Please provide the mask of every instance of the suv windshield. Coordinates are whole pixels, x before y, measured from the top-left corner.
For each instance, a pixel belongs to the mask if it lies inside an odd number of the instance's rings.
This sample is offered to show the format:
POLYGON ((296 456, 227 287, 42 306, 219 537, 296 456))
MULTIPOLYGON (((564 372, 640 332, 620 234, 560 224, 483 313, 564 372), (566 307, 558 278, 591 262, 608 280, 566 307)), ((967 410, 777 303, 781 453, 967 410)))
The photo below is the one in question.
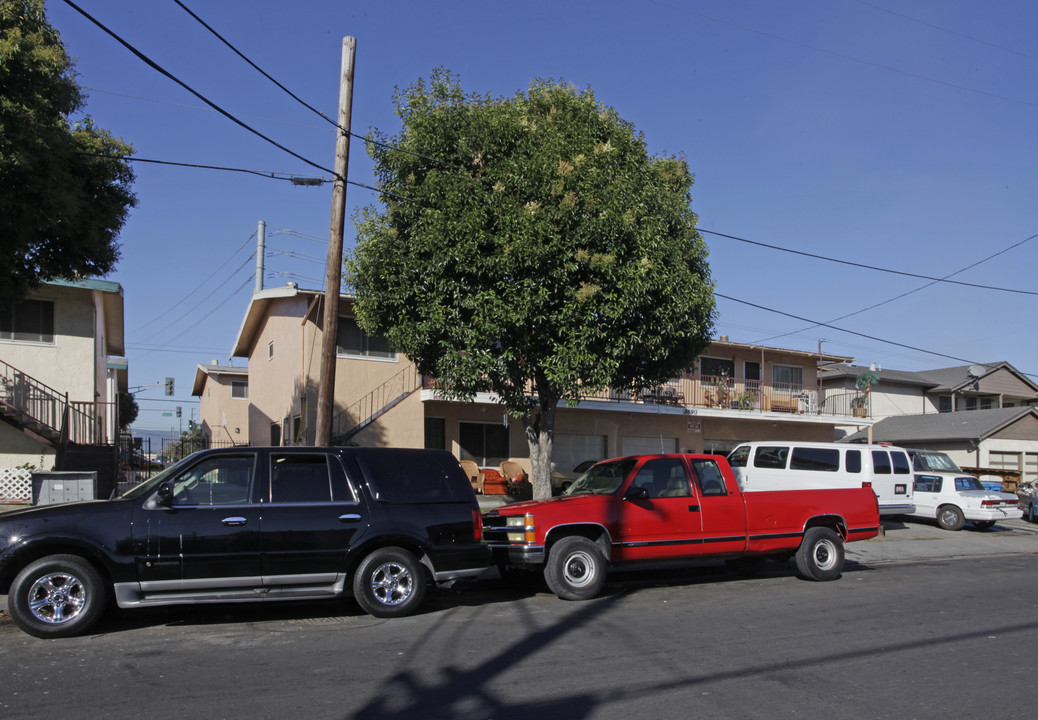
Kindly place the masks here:
POLYGON ((955 463, 947 454, 939 452, 914 452, 913 465, 915 470, 923 471, 942 472, 953 472, 957 473, 961 471, 955 463))
POLYGON ((590 494, 608 495, 616 492, 637 461, 633 458, 625 458, 619 460, 599 463, 591 468, 577 479, 563 495, 590 494))

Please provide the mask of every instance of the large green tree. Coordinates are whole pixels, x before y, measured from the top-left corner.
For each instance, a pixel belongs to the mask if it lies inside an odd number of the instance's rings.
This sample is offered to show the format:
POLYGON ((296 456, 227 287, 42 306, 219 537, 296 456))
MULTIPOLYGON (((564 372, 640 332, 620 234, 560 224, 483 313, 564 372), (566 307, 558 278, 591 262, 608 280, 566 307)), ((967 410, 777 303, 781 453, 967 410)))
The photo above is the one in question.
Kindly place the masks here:
POLYGON ((705 248, 689 203, 693 178, 684 158, 650 156, 642 135, 613 109, 598 102, 590 89, 579 91, 560 82, 536 81, 527 92, 505 98, 464 94, 456 75, 440 70, 395 95, 402 131, 369 144, 383 192, 383 207, 368 207, 357 216, 358 246, 346 263, 346 279, 357 294, 357 320, 368 332, 383 334, 425 374, 438 378, 448 397, 468 400, 477 392, 494 392, 512 416, 522 421, 529 444, 535 497, 550 496, 550 467, 556 408, 608 387, 637 389, 657 385, 689 366, 709 342, 715 307, 705 248))
POLYGON ((111 158, 128 155, 133 148, 93 125, 88 116, 73 123, 72 115, 82 108, 84 99, 60 36, 47 20, 41 0, 0 0, 0 308, 17 301, 44 279, 105 275, 113 268, 119 256, 116 238, 135 199, 130 189, 134 177, 127 161, 111 158))

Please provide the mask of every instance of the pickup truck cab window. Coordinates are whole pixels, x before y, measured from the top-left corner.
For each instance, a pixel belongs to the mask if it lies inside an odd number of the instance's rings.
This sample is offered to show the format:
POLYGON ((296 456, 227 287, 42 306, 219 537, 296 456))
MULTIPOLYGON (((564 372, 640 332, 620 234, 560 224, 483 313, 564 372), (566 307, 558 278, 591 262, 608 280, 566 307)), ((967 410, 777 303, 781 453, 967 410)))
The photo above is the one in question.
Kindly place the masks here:
POLYGON ((648 499, 670 497, 687 497, 691 495, 688 476, 683 464, 679 458, 661 458, 648 461, 640 468, 632 481, 629 489, 640 487, 646 490, 648 499))
POLYGON ((692 459, 692 466, 699 483, 700 491, 703 496, 726 496, 728 492, 721 472, 716 461, 708 459, 692 459))
POLYGON ((618 490, 636 464, 636 460, 632 458, 625 458, 620 460, 599 463, 591 468, 570 486, 564 494, 569 495, 585 494, 610 495, 618 490))

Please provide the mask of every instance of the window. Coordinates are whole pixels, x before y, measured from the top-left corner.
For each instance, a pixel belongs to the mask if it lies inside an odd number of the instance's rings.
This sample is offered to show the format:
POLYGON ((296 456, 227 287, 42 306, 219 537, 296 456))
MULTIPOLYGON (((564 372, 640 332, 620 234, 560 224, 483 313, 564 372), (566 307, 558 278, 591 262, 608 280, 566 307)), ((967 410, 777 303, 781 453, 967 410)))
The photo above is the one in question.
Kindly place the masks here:
POLYGON ((938 397, 938 412, 944 413, 952 411, 952 400, 951 396, 943 395, 938 397))
POLYGON ((862 469, 861 450, 846 450, 845 463, 847 473, 860 473, 862 469))
POLYGON ((369 335, 360 328, 353 317, 339 316, 336 353, 340 356, 355 356, 373 358, 395 359, 396 354, 390 347, 387 339, 381 337, 369 335))
POLYGON ((272 360, 274 357, 274 342, 271 340, 268 344, 268 360, 272 360))
POLYGON ((920 476, 915 477, 914 486, 915 492, 940 492, 942 488, 942 478, 933 476, 920 476))
POLYGON ((272 458, 270 479, 271 487, 270 499, 272 503, 324 503, 332 501, 332 489, 327 457, 323 455, 290 455, 272 458))
POLYGON ((883 474, 891 474, 892 472, 889 454, 885 451, 872 451, 874 473, 878 475, 883 474))
POLYGON ((733 450, 728 457, 729 464, 733 467, 746 467, 750 450, 749 446, 743 445, 745 446, 740 446, 733 450))
POLYGON ((173 504, 179 506, 224 505, 248 503, 250 498, 250 488, 253 471, 254 457, 250 456, 221 456, 205 460, 177 476, 173 482, 173 504))
POLYGON ((52 300, 24 300, 14 305, 8 310, 0 312, 0 339, 26 342, 49 343, 54 343, 54 304, 52 300))
POLYGON ((244 399, 248 398, 248 385, 247 381, 232 381, 230 385, 231 387, 231 398, 240 398, 244 399))
POLYGON ((907 454, 900 452, 890 452, 894 471, 894 474, 898 475, 911 474, 911 464, 907 454))
POLYGON ((818 448, 794 447, 790 463, 790 469, 830 472, 838 472, 840 465, 839 450, 834 448, 818 448))
POLYGON ((732 359, 700 357, 700 373, 702 376, 713 377, 725 376, 731 378, 735 376, 735 365, 732 359))
POLYGON ((716 462, 708 459, 697 459, 691 461, 703 496, 723 496, 728 495, 723 476, 716 462))
POLYGON ((758 468, 779 469, 785 469, 787 457, 789 452, 789 447, 761 446, 757 448, 754 459, 754 466, 758 468))
POLYGON ((438 449, 442 450, 446 449, 446 439, 445 418, 427 417, 424 422, 425 430, 425 436, 424 449, 438 449))
POLYGON ((490 424, 461 422, 459 429, 460 460, 472 460, 482 467, 496 466, 510 457, 508 428, 501 424, 490 424))
POLYGON ((687 497, 691 495, 689 480, 683 464, 679 458, 649 460, 641 467, 631 484, 630 488, 642 487, 646 490, 649 498, 680 497, 687 497))
POLYGON ((275 422, 270 425, 270 446, 281 446, 281 427, 279 423, 275 422))
POLYGON ((802 387, 803 383, 803 368, 799 366, 783 365, 774 364, 773 369, 773 383, 777 385, 780 384, 792 385, 802 387))

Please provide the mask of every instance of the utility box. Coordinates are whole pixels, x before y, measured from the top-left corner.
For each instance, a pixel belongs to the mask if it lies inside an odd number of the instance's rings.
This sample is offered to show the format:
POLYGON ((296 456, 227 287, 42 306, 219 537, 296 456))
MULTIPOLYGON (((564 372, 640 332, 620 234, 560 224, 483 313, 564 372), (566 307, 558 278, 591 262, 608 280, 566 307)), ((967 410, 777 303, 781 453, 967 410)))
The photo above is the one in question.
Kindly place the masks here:
POLYGON ((33 473, 32 480, 33 485, 32 492, 34 505, 46 505, 96 499, 97 471, 41 471, 33 473))

